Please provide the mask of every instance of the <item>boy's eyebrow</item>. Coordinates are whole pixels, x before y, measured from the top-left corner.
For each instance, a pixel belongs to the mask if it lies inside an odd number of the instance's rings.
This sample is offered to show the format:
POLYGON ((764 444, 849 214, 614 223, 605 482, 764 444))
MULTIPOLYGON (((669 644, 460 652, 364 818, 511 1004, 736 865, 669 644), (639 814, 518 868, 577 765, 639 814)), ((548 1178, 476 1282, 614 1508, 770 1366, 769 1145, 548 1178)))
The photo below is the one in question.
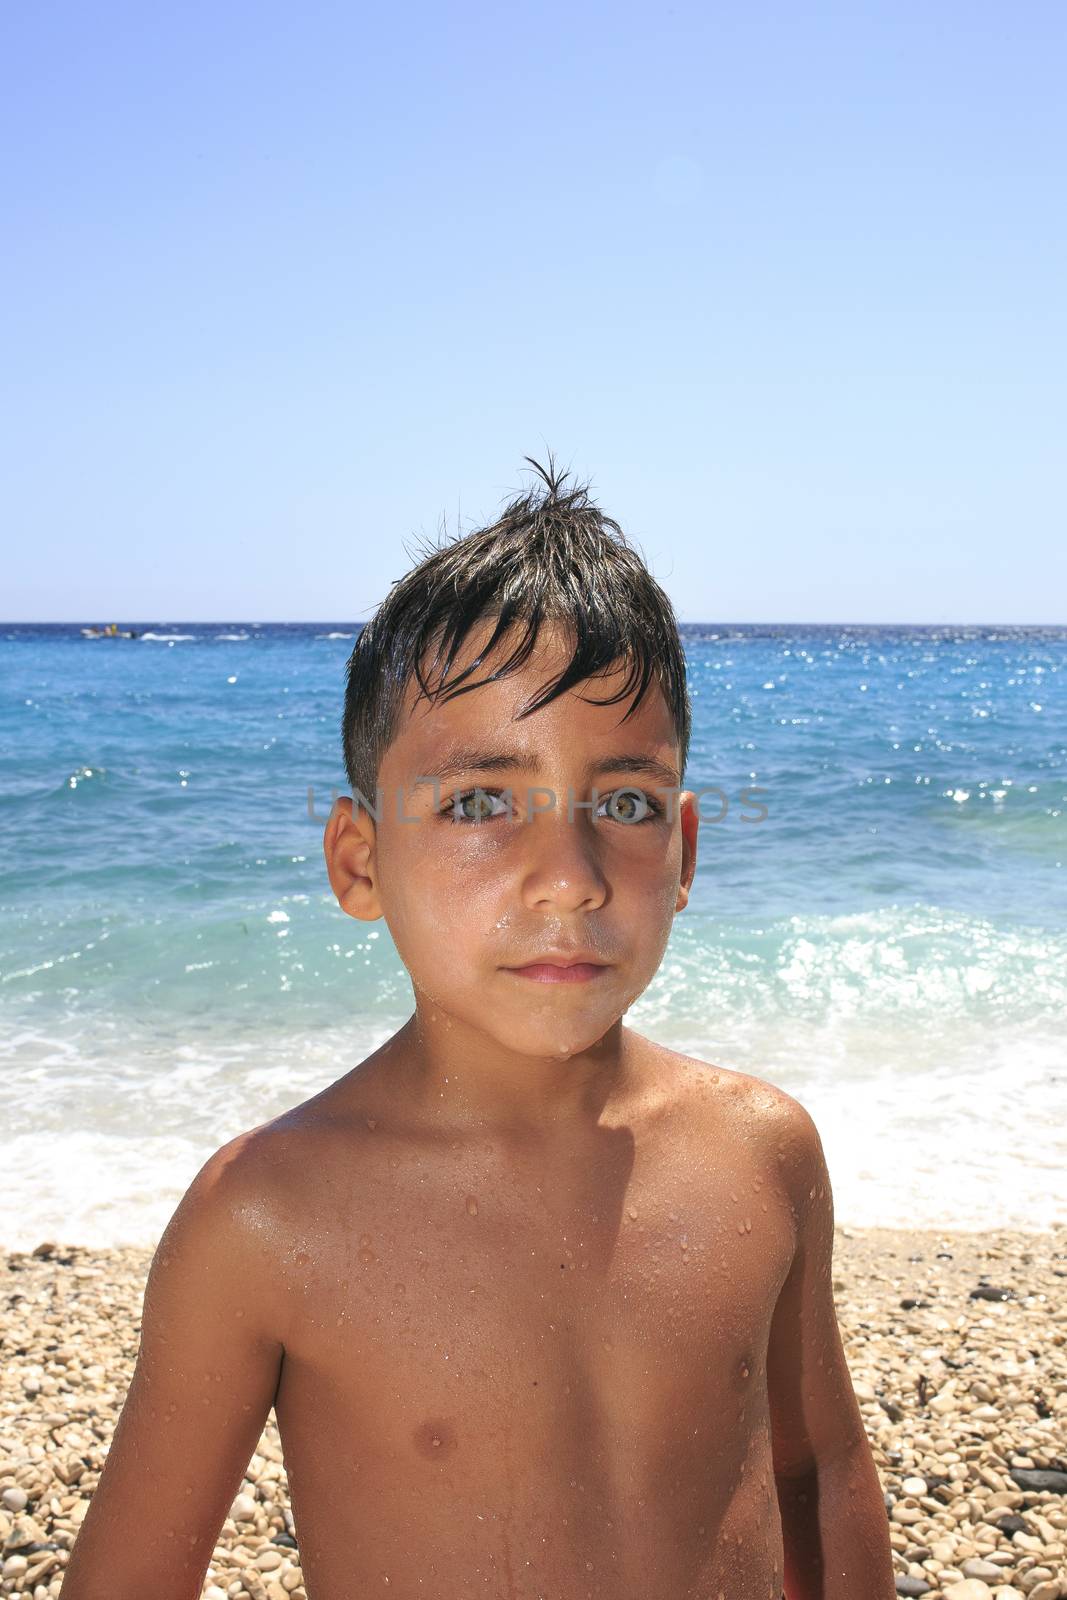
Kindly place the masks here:
MULTIPOLYGON (((531 772, 536 770, 537 762, 533 756, 508 751, 473 747, 461 747, 450 750, 436 760, 428 772, 420 772, 409 793, 413 794, 419 789, 470 771, 531 772)), ((590 763, 587 770, 591 776, 607 772, 623 772, 655 779, 665 787, 672 788, 679 784, 678 774, 673 768, 650 755, 634 753, 621 753, 607 756, 590 763)))

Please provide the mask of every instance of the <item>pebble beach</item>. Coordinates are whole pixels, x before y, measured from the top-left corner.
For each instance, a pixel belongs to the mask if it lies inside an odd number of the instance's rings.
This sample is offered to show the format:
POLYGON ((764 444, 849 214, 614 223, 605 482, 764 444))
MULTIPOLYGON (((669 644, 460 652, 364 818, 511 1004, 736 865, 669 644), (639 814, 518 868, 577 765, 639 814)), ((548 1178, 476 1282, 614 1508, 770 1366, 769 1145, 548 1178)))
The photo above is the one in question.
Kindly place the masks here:
MULTIPOLYGON (((1044 1232, 942 1232, 837 1227, 833 1290, 849 1365, 884 1490, 899 1594, 950 1600, 1063 1600, 1067 1584, 1067 1226, 1044 1232)), ((0 1254, 3 1287, 0 1376, 0 1592, 46 1600, 60 1595, 65 1564, 100 1472, 133 1370, 150 1249, 87 1249, 44 1240, 35 1250, 0 1254)), ((305 1594, 277 1427, 272 1412, 219 1537, 203 1590, 205 1600, 298 1600, 305 1594)))

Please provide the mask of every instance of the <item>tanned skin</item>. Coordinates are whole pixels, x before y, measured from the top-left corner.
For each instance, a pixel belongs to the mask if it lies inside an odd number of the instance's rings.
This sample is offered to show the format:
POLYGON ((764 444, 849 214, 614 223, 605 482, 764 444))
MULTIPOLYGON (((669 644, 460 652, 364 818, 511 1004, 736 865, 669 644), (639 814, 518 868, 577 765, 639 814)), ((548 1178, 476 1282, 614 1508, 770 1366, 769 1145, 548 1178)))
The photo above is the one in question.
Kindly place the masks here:
MULTIPOLYGON (((336 801, 323 841, 330 880, 342 910, 363 921, 385 917, 413 985, 416 1012, 391 1040, 317 1096, 218 1149, 195 1177, 161 1239, 148 1276, 139 1357, 107 1461, 68 1565, 61 1600, 197 1600, 215 1540, 273 1403, 279 1423, 308 1600, 417 1600, 781 1600, 892 1600, 894 1583, 883 1496, 844 1358, 832 1297, 833 1200, 819 1135, 806 1109, 772 1084, 656 1046, 621 1021, 655 974, 694 877, 699 817, 694 793, 668 794, 680 751, 666 700, 655 685, 625 722, 626 703, 598 705, 624 683, 624 671, 578 686, 520 721, 516 715, 570 658, 569 639, 547 628, 524 668, 435 706, 410 691, 401 728, 382 761, 377 821, 347 796, 336 801), (607 965, 587 983, 540 983, 512 971, 554 948, 594 953, 607 965), (480 764, 417 787, 449 755, 475 750, 518 754, 525 767, 480 764), (664 810, 612 809, 611 796, 637 789, 664 810), (457 804, 475 786, 512 793, 457 804)), ((474 657, 489 633, 476 629, 458 666, 474 657)))

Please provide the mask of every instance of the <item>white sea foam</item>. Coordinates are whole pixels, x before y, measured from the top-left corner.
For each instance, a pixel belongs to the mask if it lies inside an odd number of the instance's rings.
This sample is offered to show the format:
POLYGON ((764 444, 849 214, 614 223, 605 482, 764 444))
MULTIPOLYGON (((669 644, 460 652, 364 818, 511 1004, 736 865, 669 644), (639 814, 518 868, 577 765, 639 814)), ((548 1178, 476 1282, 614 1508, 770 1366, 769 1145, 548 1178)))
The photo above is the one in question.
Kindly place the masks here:
MULTIPOLYGON (((1041 1229, 1067 1222, 1067 1142, 1063 1117, 1064 1049, 1057 1036, 955 1024, 941 1039, 907 1025, 888 1036, 848 1020, 816 1026, 781 1017, 762 1021, 719 1017, 701 1031, 642 1025, 639 1002, 627 1013, 626 1024, 697 1060, 751 1074, 785 1090, 807 1108, 820 1131, 834 1195, 836 1220, 843 1225, 1041 1229)), ((126 1041, 126 1054, 86 1054, 71 1037, 39 1038, 24 1032, 8 1040, 0 1073, 13 1133, 4 1147, 9 1190, 19 1201, 4 1212, 0 1245, 29 1250, 46 1238, 96 1245, 155 1242, 186 1186, 212 1152, 240 1132, 256 1127, 325 1087, 384 1042, 405 1020, 399 1015, 356 1033, 347 1026, 284 1039, 249 1036, 228 1043, 161 1045, 126 1041)))

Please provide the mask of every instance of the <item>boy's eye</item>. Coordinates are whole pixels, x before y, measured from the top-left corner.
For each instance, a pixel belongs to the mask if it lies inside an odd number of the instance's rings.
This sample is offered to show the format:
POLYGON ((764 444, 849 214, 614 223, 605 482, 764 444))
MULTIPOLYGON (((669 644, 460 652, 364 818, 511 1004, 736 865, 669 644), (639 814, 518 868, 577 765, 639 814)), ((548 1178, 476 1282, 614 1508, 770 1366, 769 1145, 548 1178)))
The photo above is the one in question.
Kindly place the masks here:
MULTIPOLYGON (((454 794, 438 814, 448 816, 453 823, 466 824, 485 822, 508 814, 509 808, 503 797, 510 792, 496 789, 484 789, 479 787, 454 794), (503 808, 495 811, 492 804, 498 800, 503 808)), ((663 813, 663 804, 637 788, 621 788, 598 800, 597 820, 613 820, 623 825, 634 825, 653 820, 663 813)))
POLYGON ((452 821, 463 823, 488 821, 491 817, 505 814, 507 807, 502 811, 492 811, 492 801, 502 799, 500 791, 479 789, 462 792, 452 797, 445 809, 451 812, 452 821))
POLYGON ((634 788, 623 788, 606 797, 602 804, 608 805, 610 816, 621 823, 634 824, 651 819, 662 811, 662 806, 645 794, 642 790, 634 788))

